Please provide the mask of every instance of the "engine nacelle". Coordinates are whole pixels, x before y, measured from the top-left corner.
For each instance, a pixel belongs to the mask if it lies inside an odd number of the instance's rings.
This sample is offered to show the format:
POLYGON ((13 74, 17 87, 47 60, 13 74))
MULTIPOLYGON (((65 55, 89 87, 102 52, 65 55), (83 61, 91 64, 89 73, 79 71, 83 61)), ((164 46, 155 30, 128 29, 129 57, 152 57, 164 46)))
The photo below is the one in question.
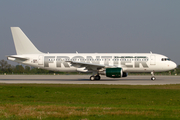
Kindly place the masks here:
POLYGON ((118 78, 122 77, 123 71, 122 73, 122 68, 106 68, 106 76, 109 77, 114 78, 118 78))
POLYGON ((106 75, 108 77, 114 78, 127 77, 127 73, 125 72, 123 72, 122 68, 106 68, 106 70, 104 71, 99 72, 99 74, 106 75))

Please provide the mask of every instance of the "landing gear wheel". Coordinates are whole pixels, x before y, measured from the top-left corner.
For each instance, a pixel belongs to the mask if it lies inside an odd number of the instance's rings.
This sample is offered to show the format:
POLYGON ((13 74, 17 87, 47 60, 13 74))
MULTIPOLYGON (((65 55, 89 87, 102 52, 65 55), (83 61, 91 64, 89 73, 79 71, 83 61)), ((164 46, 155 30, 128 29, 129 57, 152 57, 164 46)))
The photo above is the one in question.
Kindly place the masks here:
POLYGON ((96 77, 95 75, 95 80, 100 80, 101 78, 98 74, 96 77))
POLYGON ((152 75, 151 79, 152 81, 156 80, 155 76, 154 75, 154 71, 152 71, 151 74, 152 75))
POLYGON ((96 80, 100 80, 102 78, 98 75, 94 76, 91 76, 90 79, 92 81, 96 80))
POLYGON ((91 76, 90 79, 92 81, 96 80, 95 79, 95 76, 91 76))
POLYGON ((153 75, 153 77, 151 77, 151 80, 154 81, 156 79, 153 75))

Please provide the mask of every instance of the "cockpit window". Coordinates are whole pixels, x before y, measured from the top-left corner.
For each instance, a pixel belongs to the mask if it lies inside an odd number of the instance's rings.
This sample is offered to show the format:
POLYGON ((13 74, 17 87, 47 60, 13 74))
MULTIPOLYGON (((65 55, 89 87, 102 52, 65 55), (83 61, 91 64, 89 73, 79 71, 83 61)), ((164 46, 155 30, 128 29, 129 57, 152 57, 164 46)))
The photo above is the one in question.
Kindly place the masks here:
POLYGON ((160 60, 165 61, 171 61, 171 59, 169 58, 163 58, 160 60))

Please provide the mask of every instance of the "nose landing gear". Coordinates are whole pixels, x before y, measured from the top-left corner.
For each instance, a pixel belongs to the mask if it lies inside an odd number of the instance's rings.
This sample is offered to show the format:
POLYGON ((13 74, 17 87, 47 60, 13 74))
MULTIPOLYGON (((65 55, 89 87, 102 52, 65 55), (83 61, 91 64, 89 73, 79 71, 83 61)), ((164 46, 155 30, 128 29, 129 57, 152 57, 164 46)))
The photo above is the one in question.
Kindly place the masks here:
POLYGON ((152 77, 151 78, 152 81, 156 80, 155 75, 154 77, 154 72, 155 71, 151 72, 152 77))

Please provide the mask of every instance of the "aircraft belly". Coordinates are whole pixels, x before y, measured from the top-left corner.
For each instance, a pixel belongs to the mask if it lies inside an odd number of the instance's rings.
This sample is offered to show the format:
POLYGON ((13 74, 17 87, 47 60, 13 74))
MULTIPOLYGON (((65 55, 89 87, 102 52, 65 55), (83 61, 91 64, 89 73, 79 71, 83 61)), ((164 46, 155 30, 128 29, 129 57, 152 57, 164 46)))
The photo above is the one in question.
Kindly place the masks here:
POLYGON ((77 72, 77 69, 75 68, 56 68, 46 67, 48 68, 44 67, 43 68, 43 69, 52 70, 53 71, 66 72, 77 72))
POLYGON ((75 68, 60 68, 55 70, 58 70, 56 71, 65 72, 77 72, 77 69, 75 68))
POLYGON ((124 72, 151 72, 153 70, 147 69, 143 69, 145 68, 141 69, 137 68, 131 68, 133 69, 128 69, 124 72))

